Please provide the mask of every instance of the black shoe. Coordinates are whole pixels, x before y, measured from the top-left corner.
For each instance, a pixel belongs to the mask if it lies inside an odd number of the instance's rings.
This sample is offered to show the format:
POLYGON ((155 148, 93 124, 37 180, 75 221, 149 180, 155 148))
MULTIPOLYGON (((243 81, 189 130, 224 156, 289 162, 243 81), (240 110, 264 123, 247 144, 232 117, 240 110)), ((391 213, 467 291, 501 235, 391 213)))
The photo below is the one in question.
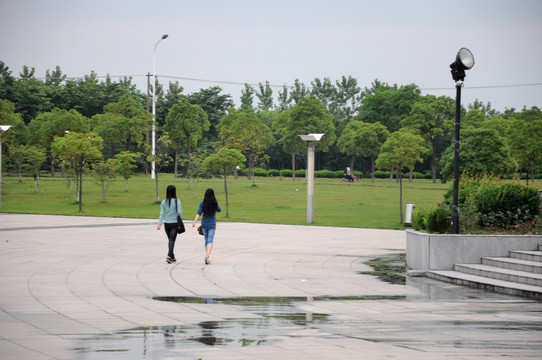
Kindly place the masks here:
POLYGON ((166 259, 166 261, 168 264, 172 264, 171 263, 176 261, 177 260, 170 258, 169 255, 166 259))

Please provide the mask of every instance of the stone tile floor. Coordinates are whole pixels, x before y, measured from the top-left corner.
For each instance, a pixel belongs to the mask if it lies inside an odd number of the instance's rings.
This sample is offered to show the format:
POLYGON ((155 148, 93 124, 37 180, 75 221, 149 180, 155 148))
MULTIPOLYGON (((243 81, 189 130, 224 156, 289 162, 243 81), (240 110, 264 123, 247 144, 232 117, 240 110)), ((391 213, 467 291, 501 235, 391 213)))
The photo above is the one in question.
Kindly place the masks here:
POLYGON ((156 231, 155 220, 0 214, 0 359, 351 359, 478 359, 500 357, 515 359, 539 359, 542 352, 542 303, 523 298, 506 296, 420 278, 408 278, 405 285, 387 283, 363 272, 372 270, 363 262, 377 257, 405 251, 405 234, 401 231, 256 224, 218 223, 211 266, 204 265, 203 239, 190 227, 179 237, 176 247, 177 263, 169 265, 165 262, 167 247, 165 233, 156 231))

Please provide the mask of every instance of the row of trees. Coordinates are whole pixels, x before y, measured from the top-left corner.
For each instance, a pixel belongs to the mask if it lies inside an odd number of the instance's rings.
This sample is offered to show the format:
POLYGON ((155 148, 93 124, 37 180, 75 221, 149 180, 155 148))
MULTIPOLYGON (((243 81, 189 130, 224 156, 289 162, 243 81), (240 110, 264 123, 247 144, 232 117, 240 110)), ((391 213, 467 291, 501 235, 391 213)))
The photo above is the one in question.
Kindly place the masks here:
MULTIPOLYGON (((177 177, 179 169, 191 179, 201 175, 204 158, 222 148, 235 149, 245 156, 251 178, 255 166, 281 169, 292 166, 292 170, 304 166, 305 144, 299 139, 298 134, 326 133, 317 146, 317 168, 335 170, 346 167, 374 174, 375 167, 399 172, 403 170, 431 171, 433 180, 451 175, 451 136, 455 111, 455 99, 422 94, 415 84, 402 86, 392 85, 375 80, 370 87, 361 88, 351 76, 344 76, 334 83, 329 79, 315 79, 309 87, 296 80, 293 87, 283 87, 275 97, 268 82, 255 88, 246 84, 241 93, 240 106, 234 108, 231 96, 223 93, 220 87, 213 87, 185 95, 178 82, 170 82, 167 91, 159 83, 156 90, 158 98, 157 103, 158 152, 155 159, 160 171, 172 171, 177 177)), ((71 133, 82 134, 88 139, 101 138, 100 152, 105 162, 123 152, 131 153, 140 170, 148 171, 151 118, 148 111, 148 96, 137 89, 128 77, 114 83, 108 76, 101 82, 95 72, 81 79, 68 79, 58 67, 52 72, 47 71, 45 81, 35 78, 34 70, 24 67, 18 78, 13 77, 8 67, 0 60, 0 111, 0 123, 13 125, 13 131, 4 134, 5 154, 15 168, 18 163, 15 156, 21 146, 33 146, 45 153, 52 175, 60 162, 60 153, 53 151, 53 142, 71 133)), ((524 170, 532 175, 542 169, 542 112, 535 107, 517 112, 513 109, 500 113, 477 100, 462 111, 462 172, 501 174, 524 170)))

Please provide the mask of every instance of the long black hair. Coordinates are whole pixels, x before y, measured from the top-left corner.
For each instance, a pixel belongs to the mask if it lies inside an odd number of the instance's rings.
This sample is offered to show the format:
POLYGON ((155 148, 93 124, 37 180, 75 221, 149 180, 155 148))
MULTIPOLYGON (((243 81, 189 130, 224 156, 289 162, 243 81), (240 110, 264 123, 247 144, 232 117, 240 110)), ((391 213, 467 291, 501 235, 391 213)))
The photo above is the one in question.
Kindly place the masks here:
POLYGON ((208 188, 205 193, 203 203, 202 210, 203 208, 203 214, 207 216, 213 216, 216 212, 218 208, 218 203, 215 197, 214 191, 212 188, 208 188))
POLYGON ((169 185, 166 190, 166 200, 168 200, 168 207, 171 207, 171 200, 172 198, 175 199, 177 198, 176 191, 176 187, 173 185, 169 185))

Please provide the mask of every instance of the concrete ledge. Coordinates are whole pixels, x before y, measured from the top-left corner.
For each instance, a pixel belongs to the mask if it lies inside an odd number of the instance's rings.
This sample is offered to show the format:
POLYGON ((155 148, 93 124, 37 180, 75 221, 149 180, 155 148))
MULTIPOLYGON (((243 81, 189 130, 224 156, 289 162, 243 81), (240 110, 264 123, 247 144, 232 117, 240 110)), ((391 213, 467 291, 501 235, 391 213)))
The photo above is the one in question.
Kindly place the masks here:
POLYGON ((490 256, 501 257, 509 256, 510 250, 537 250, 538 244, 542 244, 542 235, 481 235, 459 234, 432 234, 424 233, 412 230, 407 230, 406 233, 407 240, 406 259, 407 268, 411 270, 453 270, 453 264, 470 263, 480 263, 482 257, 490 256))

